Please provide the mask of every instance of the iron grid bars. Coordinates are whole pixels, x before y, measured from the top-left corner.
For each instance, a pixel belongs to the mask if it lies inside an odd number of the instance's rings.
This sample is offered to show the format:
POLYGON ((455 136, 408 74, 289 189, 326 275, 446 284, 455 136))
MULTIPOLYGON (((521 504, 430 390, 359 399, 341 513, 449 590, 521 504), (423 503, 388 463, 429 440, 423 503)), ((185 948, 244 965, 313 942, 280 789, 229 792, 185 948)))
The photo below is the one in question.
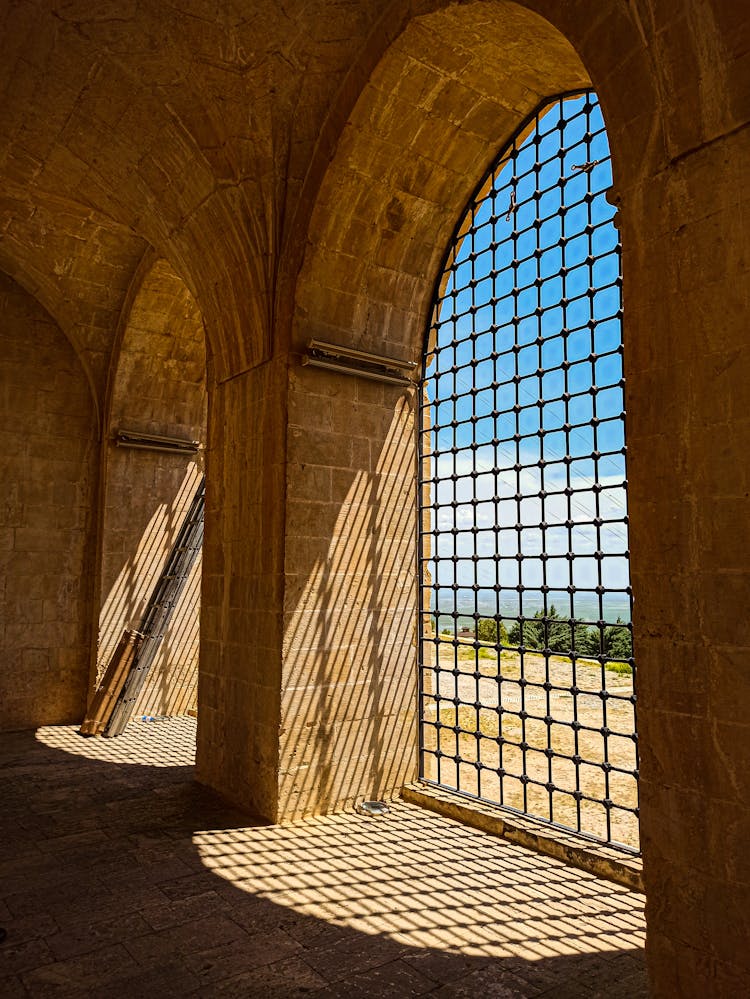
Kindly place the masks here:
POLYGON ((620 246, 607 193, 612 181, 607 137, 597 98, 592 91, 555 98, 538 109, 499 158, 470 203, 449 248, 428 332, 421 397, 420 446, 420 754, 423 779, 634 851, 638 849, 638 768, 627 517, 622 360, 620 246))

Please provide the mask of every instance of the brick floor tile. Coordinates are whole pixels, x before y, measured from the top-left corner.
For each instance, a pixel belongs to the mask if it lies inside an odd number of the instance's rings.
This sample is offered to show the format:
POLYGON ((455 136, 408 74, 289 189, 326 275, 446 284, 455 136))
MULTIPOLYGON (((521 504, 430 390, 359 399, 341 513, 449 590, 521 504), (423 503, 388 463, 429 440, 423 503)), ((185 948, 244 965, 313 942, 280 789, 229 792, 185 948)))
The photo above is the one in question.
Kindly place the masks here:
POLYGON ((66 960, 47 964, 25 973, 21 977, 25 986, 33 996, 57 995, 57 990, 67 992, 84 989, 96 989, 103 991, 106 984, 112 979, 128 971, 136 971, 138 966, 122 945, 115 945, 102 948, 88 954, 66 960))
POLYGON ((467 976, 459 982, 454 982, 437 988, 433 991, 432 995, 441 999, 476 999, 480 997, 484 999, 526 999, 530 995, 538 994, 521 990, 520 983, 515 982, 512 976, 504 976, 498 973, 498 969, 493 967, 489 969, 482 969, 467 976))
POLYGON ((206 949, 198 950, 186 956, 186 964, 204 983, 208 983, 227 979, 244 972, 261 969, 294 956, 301 950, 300 945, 281 930, 271 933, 237 939, 206 949))
POLYGON ((57 959, 65 959, 94 951, 108 945, 120 943, 149 932, 150 928, 147 922, 138 912, 115 915, 107 919, 94 921, 90 919, 69 925, 64 929, 47 937, 47 943, 57 959))
POLYGON ((398 997, 422 996, 433 991, 437 985, 434 980, 427 977, 411 965, 401 960, 396 960, 374 968, 367 972, 350 976, 333 986, 329 986, 319 993, 321 999, 350 999, 355 996, 365 999, 391 999, 398 997))
POLYGON ((0 996, 128 999, 203 996, 292 999, 312 995, 333 997, 434 995, 447 999, 510 999, 543 996, 547 999, 645 999, 643 897, 411 805, 395 802, 386 820, 344 813, 283 826, 257 825, 191 782, 195 721, 187 723, 132 724, 117 740, 82 740, 70 726, 0 737, 0 823, 9 833, 0 856, 0 924, 8 927, 10 937, 0 948, 0 996))
POLYGON ((330 983, 335 983, 349 977, 352 971, 359 972, 367 972, 402 956, 406 949, 391 939, 379 937, 364 937, 306 951, 305 958, 307 963, 330 983))
POLYGON ((0 997, 8 997, 8 999, 23 999, 28 993, 20 977, 15 975, 5 976, 0 971, 0 997))
POLYGON ((206 891, 182 899, 174 900, 170 899, 164 903, 147 907, 142 910, 142 916, 152 930, 159 931, 195 920, 200 917, 218 913, 232 916, 232 909, 229 903, 214 891, 206 891))
POLYGON ((15 941, 27 941, 47 937, 58 932, 59 924, 49 913, 38 911, 22 917, 13 917, 9 911, 3 914, 1 924, 8 934, 5 946, 11 945, 15 941))
POLYGON ((54 962, 54 954, 45 940, 39 937, 21 938, 15 934, 11 923, 8 929, 8 937, 0 947, 0 976, 8 976, 17 974, 54 962))
POLYGON ((187 996, 199 994, 201 986, 200 980, 181 962, 165 962, 156 967, 140 967, 123 976, 118 976, 107 982, 104 992, 106 999, 168 999, 182 999, 187 996))
POLYGON ((174 926, 157 933, 150 932, 124 942, 130 954, 143 966, 153 966, 167 958, 204 952, 212 947, 220 946, 240 940, 244 942, 248 940, 247 934, 234 922, 222 915, 213 915, 174 926))
POLYGON ((438 983, 446 984, 460 980, 469 973, 492 962, 492 958, 471 958, 458 954, 446 951, 432 950, 426 950, 422 952, 411 953, 404 956, 403 960, 417 970, 423 975, 438 983))

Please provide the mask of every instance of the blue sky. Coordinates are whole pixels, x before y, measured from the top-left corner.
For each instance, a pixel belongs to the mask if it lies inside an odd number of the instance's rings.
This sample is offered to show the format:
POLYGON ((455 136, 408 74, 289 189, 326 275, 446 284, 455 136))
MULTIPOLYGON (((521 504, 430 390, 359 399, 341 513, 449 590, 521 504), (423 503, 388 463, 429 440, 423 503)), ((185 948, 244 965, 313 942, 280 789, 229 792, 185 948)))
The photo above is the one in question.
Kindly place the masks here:
MULTIPOLYGON (((441 481, 431 489, 430 501, 440 505, 432 520, 441 532, 433 546, 433 579, 441 584, 478 585, 527 586, 533 590, 542 585, 542 554, 546 555, 546 583, 569 605, 564 586, 591 588, 601 578, 604 586, 623 590, 628 584, 626 510, 623 410, 618 235, 612 221, 615 211, 604 196, 612 181, 607 138, 595 97, 587 122, 584 96, 562 103, 564 154, 560 156, 560 103, 555 104, 519 148, 518 156, 496 172, 489 196, 473 208, 473 230, 460 243, 437 316, 433 360, 426 370, 432 424, 430 469, 441 481), (576 556, 571 562, 564 556, 571 541, 576 556), (590 522, 598 516, 603 522, 599 532, 590 522), (596 433, 590 424, 594 414, 599 420, 596 433), (602 456, 597 463, 591 456, 595 447, 602 456), (573 168, 600 161, 585 171, 573 168), (564 488, 572 488, 569 508, 564 488), (456 554, 458 562, 442 560, 456 554)), ((607 599, 622 612, 623 595, 607 599)), ((452 610, 441 595, 440 611, 452 610)), ((535 601, 533 592, 526 597, 527 608, 535 601)))

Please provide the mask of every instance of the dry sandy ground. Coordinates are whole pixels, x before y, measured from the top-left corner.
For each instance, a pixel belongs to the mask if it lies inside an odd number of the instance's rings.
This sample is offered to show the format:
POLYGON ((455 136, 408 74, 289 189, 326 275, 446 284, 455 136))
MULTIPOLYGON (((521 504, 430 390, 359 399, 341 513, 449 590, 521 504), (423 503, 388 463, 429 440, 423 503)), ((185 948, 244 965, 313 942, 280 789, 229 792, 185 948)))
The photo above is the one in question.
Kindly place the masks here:
MULTIPOLYGON (((564 657, 550 656, 548 667, 542 655, 524 655, 525 688, 521 686, 520 656, 503 652, 498 679, 498 661, 488 650, 487 658, 474 659, 473 648, 458 649, 458 658, 452 643, 441 643, 439 671, 425 670, 423 685, 426 694, 440 693, 440 722, 449 729, 425 725, 425 777, 592 835, 638 848, 638 818, 626 809, 637 808, 637 784, 632 772, 636 767, 636 744, 629 734, 634 731, 634 705, 628 700, 633 692, 632 676, 602 670, 598 663, 578 662, 575 683, 579 691, 575 696, 569 689, 546 691, 542 686, 548 677, 554 687, 571 688, 574 684, 572 663, 564 657), (524 752, 516 745, 526 741, 525 770, 531 780, 555 784, 555 792, 531 782, 525 786, 518 778, 524 771, 524 752), (607 830, 607 809, 597 801, 581 800, 580 807, 570 792, 578 791, 590 798, 613 801, 607 830), (548 748, 567 757, 579 756, 585 761, 576 766, 572 760, 544 755, 548 748), (437 749, 439 739, 440 750, 452 759, 438 758, 428 751, 437 749), (502 782, 496 771, 501 765, 507 773, 502 782), (584 727, 576 733, 570 724, 576 720, 584 727), (601 765, 606 761, 615 768, 607 774, 601 765), (459 733, 455 732, 457 696, 459 733), (605 737, 600 730, 605 727, 612 733, 605 737), (529 716, 524 720, 519 716, 523 709, 529 716), (610 696, 602 699, 602 689, 610 696), (555 719, 548 725, 543 719, 555 719)), ((428 697, 425 720, 437 720, 437 703, 428 697)))

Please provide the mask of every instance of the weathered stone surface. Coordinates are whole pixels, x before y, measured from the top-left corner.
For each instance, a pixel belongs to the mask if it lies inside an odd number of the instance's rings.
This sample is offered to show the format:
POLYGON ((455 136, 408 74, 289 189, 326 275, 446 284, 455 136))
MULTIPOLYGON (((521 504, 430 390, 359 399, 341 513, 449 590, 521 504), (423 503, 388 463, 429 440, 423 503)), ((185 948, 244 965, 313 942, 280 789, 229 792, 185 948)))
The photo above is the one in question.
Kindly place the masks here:
POLYGON ((643 896, 413 806, 397 802, 384 820, 346 813, 270 827, 222 804, 191 783, 195 732, 190 719, 134 724, 118 740, 83 740, 71 726, 0 736, 1 843, 17 842, 22 829, 27 853, 16 859, 13 871, 0 865, 0 911, 8 936, 0 951, 0 994, 37 996, 105 993, 125 997, 154 992, 169 996, 383 996, 509 994, 520 996, 602 994, 638 999, 645 995, 643 896), (49 798, 58 797, 51 822, 49 798))
POLYGON ((84 371, 61 330, 35 300, 11 280, 0 273, 0 538, 0 731, 79 720, 85 705, 89 680, 93 592, 88 571, 93 561, 91 548, 97 455, 94 405, 84 371))
MULTIPOLYGON (((124 629, 138 629, 203 474, 203 450, 192 456, 119 448, 114 443, 117 431, 124 430, 206 443, 206 366, 205 335, 200 314, 186 287, 165 261, 146 260, 123 320, 120 346, 111 370, 102 465, 105 496, 101 532, 100 604, 97 661, 99 677, 103 673, 124 629)), ((199 636, 201 563, 199 558, 176 605, 144 688, 133 710, 136 715, 176 715, 196 707, 199 636)))
MULTIPOLYGON (((750 111, 749 14, 738 3, 606 0, 598 5, 552 0, 415 0, 239 4, 194 0, 168 5, 17 1, 0 9, 0 267, 17 285, 3 284, 3 482, 3 717, 15 726, 80 716, 95 650, 92 622, 115 590, 130 557, 135 561, 126 610, 137 614, 150 576, 137 545, 161 502, 160 557, 174 524, 184 467, 98 461, 95 442, 110 431, 109 403, 118 396, 151 428, 196 425, 198 345, 205 330, 208 401, 208 500, 202 593, 198 773, 201 780, 273 819, 337 809, 363 793, 387 793, 414 776, 414 394, 299 367, 299 356, 311 336, 419 362, 430 303, 446 240, 489 162, 539 98, 592 82, 600 97, 610 136, 623 247, 631 532, 643 793, 642 830, 653 994, 729 994, 747 991, 747 875, 743 844, 749 813, 744 623, 749 576, 747 160, 750 111), (149 320, 133 301, 144 257, 168 261, 175 280, 152 290, 149 320), (190 350, 170 356, 190 325, 190 350)), ((392 979, 418 990, 420 981, 399 968, 392 979)), ((173 687, 176 671, 164 665, 158 680, 173 687)), ((201 981, 198 967, 184 981, 185 994, 201 981)), ((193 636, 181 643, 193 663, 193 636)))

